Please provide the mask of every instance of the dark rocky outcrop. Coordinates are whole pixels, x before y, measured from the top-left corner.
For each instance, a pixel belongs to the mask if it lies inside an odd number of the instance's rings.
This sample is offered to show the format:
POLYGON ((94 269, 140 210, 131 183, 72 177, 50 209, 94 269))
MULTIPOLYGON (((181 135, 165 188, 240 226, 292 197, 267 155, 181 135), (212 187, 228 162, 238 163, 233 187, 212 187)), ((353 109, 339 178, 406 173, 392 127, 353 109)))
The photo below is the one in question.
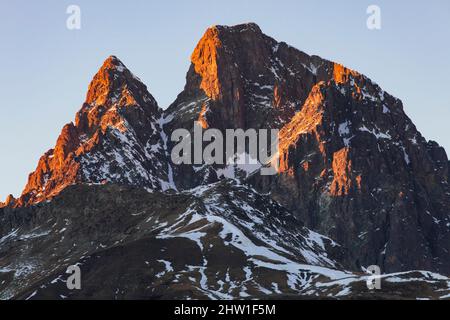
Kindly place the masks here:
MULTIPOLYGON (((444 150, 436 142, 427 142, 404 112, 402 102, 386 92, 368 78, 339 64, 315 56, 311 56, 263 34, 256 24, 245 24, 232 27, 216 26, 209 28, 193 52, 184 90, 164 114, 171 119, 167 126, 169 131, 180 127, 191 129, 194 121, 201 121, 203 128, 256 128, 280 128, 280 172, 272 178, 254 174, 250 180, 261 192, 270 193, 271 197, 294 212, 311 228, 329 236, 348 247, 354 258, 355 268, 378 263, 386 272, 421 268, 450 274, 450 257, 448 253, 450 241, 450 194, 448 182, 448 160, 444 150)), ((175 179, 181 188, 192 187, 215 174, 220 166, 192 170, 192 166, 175 167, 175 179)))
POLYGON ((369 291, 366 286, 366 277, 361 273, 350 273, 337 270, 347 267, 345 249, 329 239, 309 230, 288 211, 273 201, 269 201, 249 187, 230 181, 222 182, 181 193, 150 193, 140 188, 107 184, 99 186, 77 185, 68 187, 51 202, 16 209, 6 208, 0 210, 0 234, 7 234, 0 239, 0 298, 31 299, 240 299, 325 298, 347 299, 360 298, 409 299, 417 297, 438 299, 450 293, 447 278, 428 272, 409 272, 385 276, 382 280, 383 291, 369 291), (69 265, 78 265, 81 272, 81 290, 68 290, 66 282, 69 276, 66 272, 69 265))

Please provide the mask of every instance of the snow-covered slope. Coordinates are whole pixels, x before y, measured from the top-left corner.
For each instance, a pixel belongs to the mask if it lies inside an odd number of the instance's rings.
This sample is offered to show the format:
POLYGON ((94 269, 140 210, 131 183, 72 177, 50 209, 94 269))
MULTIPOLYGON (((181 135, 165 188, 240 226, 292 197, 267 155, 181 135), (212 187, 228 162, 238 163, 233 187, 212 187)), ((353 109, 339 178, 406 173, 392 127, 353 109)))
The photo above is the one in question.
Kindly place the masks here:
MULTIPOLYGON (((36 207, 8 210, 0 215, 1 234, 5 234, 0 241, 0 298, 38 299, 45 298, 57 299, 98 298, 116 299, 131 298, 200 298, 223 299, 275 297, 357 297, 361 295, 376 295, 381 293, 369 291, 365 285, 367 275, 345 271, 345 250, 335 242, 306 228, 289 212, 274 202, 264 200, 263 196, 246 186, 230 181, 225 181, 176 194, 172 193, 149 193, 144 190, 114 185, 92 186, 71 186, 51 202, 36 207), (82 290, 68 290, 65 282, 68 276, 65 272, 67 267, 76 264, 82 269, 82 290)), ((422 271, 383 276, 382 285, 388 288, 382 294, 417 286, 417 291, 406 289, 401 295, 407 298, 439 298, 449 294, 449 278, 422 271)))

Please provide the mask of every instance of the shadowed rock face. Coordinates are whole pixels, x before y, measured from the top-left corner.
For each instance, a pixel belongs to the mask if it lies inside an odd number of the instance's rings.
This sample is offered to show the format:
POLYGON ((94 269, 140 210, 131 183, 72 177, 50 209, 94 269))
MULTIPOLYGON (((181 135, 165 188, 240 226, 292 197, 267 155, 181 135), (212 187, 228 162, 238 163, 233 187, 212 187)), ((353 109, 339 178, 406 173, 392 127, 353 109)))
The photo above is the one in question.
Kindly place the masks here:
MULTIPOLYGON (((414 267, 450 273, 449 238, 450 193, 448 183, 448 160, 444 150, 436 142, 427 142, 404 112, 402 102, 386 92, 368 78, 339 64, 306 54, 264 35, 255 24, 246 24, 232 27, 217 26, 209 28, 193 52, 185 89, 164 114, 172 120, 167 126, 169 130, 180 127, 191 129, 193 121, 199 120, 204 128, 276 128, 280 129, 280 169, 278 175, 269 178, 254 174, 250 180, 253 185, 294 212, 311 228, 329 236, 348 247, 353 254, 355 266, 377 264, 387 271, 409 270, 414 267)), ((203 167, 194 171, 190 165, 175 168, 176 180, 181 187, 190 187, 219 174, 220 167, 203 167)))
POLYGON ((351 92, 352 88, 344 88, 332 81, 328 83, 321 83, 313 91, 302 109, 280 133, 280 171, 277 176, 269 177, 254 176, 253 181, 263 192, 270 192, 273 198, 296 212, 307 226, 329 236, 349 248, 354 255, 355 263, 363 265, 378 264, 388 271, 420 268, 448 273, 450 269, 448 252, 449 246, 449 217, 450 207, 446 157, 442 148, 425 140, 404 113, 399 104, 391 104, 385 100, 369 101, 354 99, 351 92), (439 153, 442 158, 438 160, 433 153, 439 153))
POLYGON ((422 297, 438 298, 449 294, 448 278, 428 272, 415 272, 387 275, 383 278, 384 292, 368 291, 365 285, 366 279, 362 274, 340 271, 347 265, 345 249, 333 241, 308 229, 291 213, 273 201, 268 200, 249 187, 229 180, 180 193, 149 193, 142 189, 113 185, 92 186, 82 185, 68 187, 51 202, 31 207, 12 209, 1 209, 0 232, 6 235, 0 239, 0 298, 33 299, 187 299, 280 298, 408 298, 422 297), (68 290, 66 284, 68 276, 65 272, 68 266, 76 263, 81 269, 81 290, 68 290))
POLYGON ((144 85, 115 57, 109 57, 92 80, 84 103, 75 120, 64 127, 55 147, 43 155, 19 199, 9 198, 0 207, 0 294, 2 298, 246 298, 276 297, 411 298, 418 297, 441 298, 448 294, 448 279, 432 272, 450 275, 450 216, 449 162, 445 151, 436 142, 426 141, 405 113, 401 101, 390 95, 365 76, 338 64, 302 52, 263 34, 256 24, 245 24, 232 27, 216 26, 209 28, 194 50, 184 89, 170 107, 163 112, 144 85), (279 170, 275 176, 261 176, 258 171, 250 172, 219 165, 172 165, 170 133, 179 128, 192 129, 194 121, 199 121, 203 128, 232 129, 279 129, 279 170), (404 272, 385 276, 387 290, 380 293, 367 293, 361 267, 378 264, 384 272, 404 272), (65 290, 64 273, 67 265, 81 262, 83 273, 89 283, 85 290, 75 293, 65 290), (225 179, 236 170, 234 179, 225 179))
POLYGON ((131 297, 167 297, 188 286, 197 297, 239 297, 242 292, 255 295, 264 292, 264 287, 276 294, 271 281, 272 277, 280 290, 287 293, 305 289, 299 285, 302 277, 318 277, 321 272, 334 274, 333 268, 342 268, 346 263, 344 249, 329 239, 307 229, 289 212, 273 201, 268 201, 249 187, 225 181, 178 194, 160 193, 149 193, 142 189, 113 185, 91 186, 81 185, 69 187, 50 203, 16 209, 7 208, 1 215, 0 231, 7 236, 1 238, 0 260, 2 267, 0 271, 1 294, 3 298, 16 296, 25 298, 37 289, 40 293, 36 297, 57 297, 55 290, 64 286, 64 273, 67 266, 80 261, 86 290, 81 293, 72 292, 77 297, 88 297, 90 291, 98 298, 131 297), (323 267, 323 271, 309 270, 309 264, 323 267), (305 274, 293 274, 296 268, 304 268, 305 274), (287 277, 294 277, 290 288, 287 277), (30 293, 22 297, 23 290, 30 293), (123 268, 122 274, 116 272, 123 268))

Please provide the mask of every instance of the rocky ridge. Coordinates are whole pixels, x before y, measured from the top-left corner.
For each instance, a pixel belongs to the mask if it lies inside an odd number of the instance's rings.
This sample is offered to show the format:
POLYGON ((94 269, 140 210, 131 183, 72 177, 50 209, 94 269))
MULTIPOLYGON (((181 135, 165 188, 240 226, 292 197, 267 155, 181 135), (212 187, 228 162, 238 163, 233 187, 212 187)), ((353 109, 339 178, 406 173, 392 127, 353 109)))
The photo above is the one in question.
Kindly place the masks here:
POLYGON ((401 101, 384 91, 366 76, 333 62, 307 54, 263 34, 256 24, 215 26, 208 29, 194 50, 184 89, 167 110, 161 110, 143 83, 114 56, 109 57, 92 80, 85 101, 74 122, 64 127, 55 147, 43 155, 19 199, 10 196, 0 207, 0 292, 2 298, 168 298, 323 297, 448 298, 448 278, 439 274, 450 275, 450 216, 449 162, 443 148, 423 137, 405 113, 401 101), (192 129, 195 120, 204 128, 231 129, 280 129, 280 168, 275 176, 260 176, 257 169, 245 171, 230 165, 174 165, 170 159, 170 133, 179 128, 192 129), (89 289, 77 295, 64 291, 64 269, 69 262, 81 264, 91 280, 89 289), (381 293, 367 292, 363 269, 373 263, 382 268, 387 289, 381 293), (123 264, 123 256, 134 263, 129 273, 123 264), (108 265, 123 266, 121 275, 108 269, 108 265), (138 256, 150 248, 154 252, 143 260, 138 256), (92 279, 99 272, 106 272, 100 283, 92 279), (138 283, 145 280, 151 285, 143 287, 138 283))

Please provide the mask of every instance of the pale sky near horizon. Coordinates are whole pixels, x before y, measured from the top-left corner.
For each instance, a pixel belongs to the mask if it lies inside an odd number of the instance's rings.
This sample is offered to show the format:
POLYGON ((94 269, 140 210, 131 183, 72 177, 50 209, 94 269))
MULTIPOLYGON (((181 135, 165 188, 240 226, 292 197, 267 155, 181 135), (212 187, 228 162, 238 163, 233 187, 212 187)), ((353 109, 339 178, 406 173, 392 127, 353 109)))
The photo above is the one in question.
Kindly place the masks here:
POLYGON ((85 97, 88 84, 106 57, 113 54, 119 57, 146 85, 161 107, 166 108, 183 88, 191 52, 207 27, 216 24, 232 25, 250 21, 258 24, 263 32, 279 41, 283 41, 309 54, 314 54, 343 64, 368 76, 385 90, 403 100, 406 111, 425 138, 435 140, 450 153, 450 138, 447 125, 450 118, 450 0, 413 1, 400 0, 304 1, 297 0, 257 1, 242 0, 142 1, 120 1, 44 0, 38 1, 0 0, 0 97, 0 202, 10 193, 18 196, 26 183, 28 174, 34 170, 40 156, 54 145, 63 125, 73 120, 85 97), (373 3, 381 8, 381 30, 372 31, 366 28, 366 9, 373 3), (66 25, 66 8, 73 3, 81 8, 81 30, 67 30, 66 25))

